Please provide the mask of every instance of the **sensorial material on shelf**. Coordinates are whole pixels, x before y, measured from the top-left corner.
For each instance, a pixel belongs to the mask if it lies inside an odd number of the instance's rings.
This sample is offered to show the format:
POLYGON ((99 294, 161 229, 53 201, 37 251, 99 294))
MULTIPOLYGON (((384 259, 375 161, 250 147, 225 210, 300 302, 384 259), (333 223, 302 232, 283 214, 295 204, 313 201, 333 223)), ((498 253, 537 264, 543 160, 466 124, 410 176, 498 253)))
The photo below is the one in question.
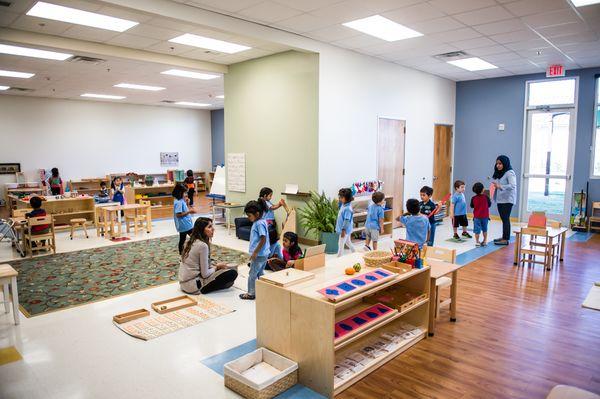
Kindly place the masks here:
POLYGON ((393 315, 397 310, 391 308, 381 303, 378 303, 346 318, 337 322, 334 327, 334 342, 337 344, 363 331, 393 315))
POLYGON ((396 274, 380 268, 378 268, 372 271, 358 275, 350 279, 341 282, 318 290, 319 293, 329 300, 335 302, 339 301, 359 293, 365 290, 394 278, 396 274))

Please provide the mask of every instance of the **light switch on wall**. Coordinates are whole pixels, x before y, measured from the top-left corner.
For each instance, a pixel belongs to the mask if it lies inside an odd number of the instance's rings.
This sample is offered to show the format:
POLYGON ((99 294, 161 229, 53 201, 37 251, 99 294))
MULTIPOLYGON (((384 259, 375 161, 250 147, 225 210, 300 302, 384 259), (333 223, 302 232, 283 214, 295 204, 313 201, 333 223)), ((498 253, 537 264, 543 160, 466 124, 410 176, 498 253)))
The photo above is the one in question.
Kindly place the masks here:
POLYGON ((505 131, 505 125, 504 123, 500 123, 499 125, 498 123, 498 131, 505 131))

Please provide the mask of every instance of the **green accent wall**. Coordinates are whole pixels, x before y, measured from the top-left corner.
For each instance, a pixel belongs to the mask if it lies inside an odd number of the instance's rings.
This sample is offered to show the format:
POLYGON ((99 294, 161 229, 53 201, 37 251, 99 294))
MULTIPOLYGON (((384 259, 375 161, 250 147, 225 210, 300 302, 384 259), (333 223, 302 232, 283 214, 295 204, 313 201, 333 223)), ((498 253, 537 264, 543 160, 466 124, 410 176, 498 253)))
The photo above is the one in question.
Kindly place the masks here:
MULTIPOLYGON (((278 201, 286 183, 297 183, 301 191, 318 190, 318 123, 319 61, 318 54, 290 51, 231 65, 224 78, 225 92, 225 160, 228 153, 246 153, 246 193, 227 192, 227 201, 244 203, 257 197, 261 188, 265 186, 272 188, 274 192, 273 201, 278 201)), ((286 199, 289 205, 298 208, 305 204, 288 195, 286 199)), ((285 212, 282 208, 275 211, 278 223, 285 221, 285 212)))

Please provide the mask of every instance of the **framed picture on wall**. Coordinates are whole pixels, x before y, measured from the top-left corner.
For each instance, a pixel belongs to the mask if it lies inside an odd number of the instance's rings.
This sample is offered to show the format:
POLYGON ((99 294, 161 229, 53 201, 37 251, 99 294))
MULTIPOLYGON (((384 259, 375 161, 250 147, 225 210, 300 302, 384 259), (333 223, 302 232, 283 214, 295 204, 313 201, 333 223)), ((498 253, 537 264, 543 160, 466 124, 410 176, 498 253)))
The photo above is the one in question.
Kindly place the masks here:
POLYGON ((179 162, 178 152, 161 152, 160 155, 160 162, 161 166, 165 167, 174 166, 178 166, 179 162))
POLYGON ((12 174, 16 173, 21 172, 21 167, 20 163, 0 163, 0 174, 12 174))

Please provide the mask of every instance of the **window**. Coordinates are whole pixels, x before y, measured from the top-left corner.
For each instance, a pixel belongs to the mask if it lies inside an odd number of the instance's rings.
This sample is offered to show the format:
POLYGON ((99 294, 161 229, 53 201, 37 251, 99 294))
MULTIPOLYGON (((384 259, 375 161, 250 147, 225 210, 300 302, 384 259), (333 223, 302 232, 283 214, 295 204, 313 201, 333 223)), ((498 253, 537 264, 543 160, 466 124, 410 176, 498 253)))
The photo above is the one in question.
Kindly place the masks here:
POLYGON ((592 177, 600 178, 600 77, 596 77, 596 98, 594 112, 595 115, 594 120, 594 133, 593 154, 593 158, 592 177))
POLYGON ((528 94, 528 107, 562 105, 571 105, 575 103, 575 91, 576 80, 572 78, 566 78, 568 79, 551 80, 532 82, 529 83, 528 94))

